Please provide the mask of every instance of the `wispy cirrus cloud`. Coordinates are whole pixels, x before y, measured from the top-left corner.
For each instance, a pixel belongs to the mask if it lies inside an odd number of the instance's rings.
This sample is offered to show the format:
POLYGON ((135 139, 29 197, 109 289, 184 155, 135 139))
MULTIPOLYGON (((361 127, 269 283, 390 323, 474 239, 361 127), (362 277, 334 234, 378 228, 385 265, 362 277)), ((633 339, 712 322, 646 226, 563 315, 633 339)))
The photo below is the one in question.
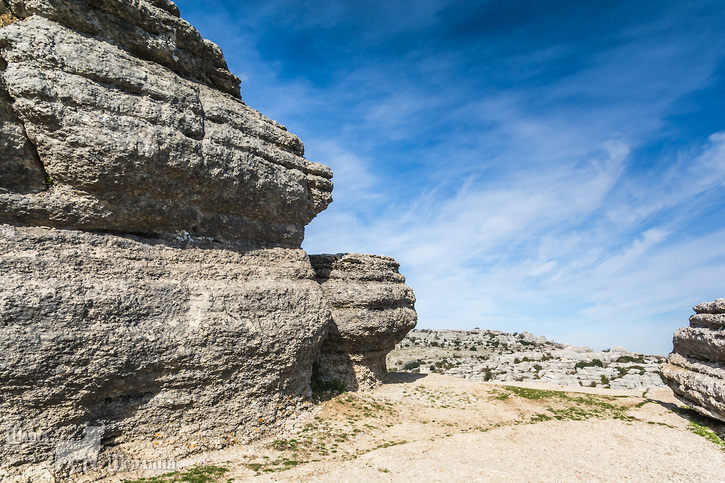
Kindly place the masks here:
POLYGON ((180 0, 182 15, 223 48, 232 71, 244 78, 243 95, 249 104, 284 124, 304 140, 308 158, 331 166, 335 174, 334 203, 308 226, 304 247, 311 252, 356 251, 396 256, 417 296, 421 327, 485 327, 516 331, 527 330, 569 342, 603 347, 617 345, 648 352, 666 353, 673 329, 686 323, 690 305, 722 296, 725 261, 725 130, 721 114, 725 104, 725 37, 720 33, 725 7, 718 2, 561 2, 553 6, 527 0, 504 2, 446 0, 382 2, 209 1, 201 8, 196 1, 180 0))

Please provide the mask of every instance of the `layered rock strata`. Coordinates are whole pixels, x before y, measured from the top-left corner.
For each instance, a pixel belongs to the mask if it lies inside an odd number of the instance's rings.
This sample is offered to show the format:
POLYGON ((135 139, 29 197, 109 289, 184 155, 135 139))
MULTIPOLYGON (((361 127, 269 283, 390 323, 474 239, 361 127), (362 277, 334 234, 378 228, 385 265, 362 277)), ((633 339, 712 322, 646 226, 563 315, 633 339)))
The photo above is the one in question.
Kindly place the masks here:
POLYGON ((172 454, 183 454, 223 434, 238 440, 275 427, 289 413, 309 399, 311 369, 329 325, 329 305, 318 286, 306 254, 300 249, 262 248, 241 243, 176 242, 44 228, 0 225, 0 370, 0 411, 6 431, 44 432, 44 440, 0 445, 0 460, 9 465, 53 460, 56 441, 82 438, 82 423, 105 426, 103 445, 117 445, 163 433, 173 439, 172 454))
POLYGON ((332 308, 332 325, 316 361, 313 376, 328 382, 338 380, 344 382, 349 389, 370 388, 380 384, 386 371, 386 356, 405 335, 416 325, 417 317, 414 307, 415 299, 413 292, 405 283, 405 278, 399 272, 399 264, 391 257, 355 254, 338 254, 334 255, 311 255, 310 260, 322 289, 332 308))
MULTIPOLYGON (((301 245, 305 226, 331 202, 332 174, 328 167, 305 160, 301 140, 240 101, 238 79, 228 71, 221 51, 180 18, 176 6, 167 0, 6 0, 0 6, 0 356, 0 456, 0 480, 31 473, 27 465, 53 465, 62 443, 97 437, 101 455, 145 441, 143 456, 179 456, 275 432, 292 415, 309 404, 313 363, 322 359, 323 342, 332 330, 330 361, 341 356, 343 347, 331 314, 336 295, 326 292, 301 245)), ((345 274, 348 285, 365 289, 348 295, 348 305, 360 305, 361 326, 375 336, 358 336, 352 318, 337 317, 353 328, 352 358, 375 366, 363 380, 382 377, 384 352, 414 324, 413 297, 392 259, 360 256, 365 268, 345 274), (399 311, 398 297, 408 305, 399 311)), ((332 288, 340 279, 339 266, 330 278, 332 288)))
POLYGON ((695 314, 690 317, 690 326, 676 330, 673 339, 673 350, 661 368, 662 374, 678 398, 703 415, 725 421, 725 299, 718 299, 713 302, 702 303, 694 307, 695 314))
POLYGON ((246 106, 238 96, 238 80, 227 70, 221 51, 179 17, 175 6, 167 1, 76 0, 16 0, 8 3, 19 20, 0 30, 0 115, 4 121, 0 130, 0 145, 12 146, 0 172, 0 221, 156 236, 182 232, 221 239, 238 239, 300 247, 305 226, 331 202, 331 172, 328 167, 305 160, 302 142, 283 127, 246 106))

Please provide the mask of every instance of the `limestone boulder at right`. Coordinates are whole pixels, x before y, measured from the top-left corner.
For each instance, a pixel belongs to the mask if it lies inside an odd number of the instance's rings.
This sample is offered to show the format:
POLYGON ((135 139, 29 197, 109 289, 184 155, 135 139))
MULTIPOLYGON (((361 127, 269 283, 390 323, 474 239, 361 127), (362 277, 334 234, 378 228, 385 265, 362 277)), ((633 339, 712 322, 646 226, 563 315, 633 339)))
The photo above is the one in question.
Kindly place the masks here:
POLYGON ((313 369, 313 376, 323 381, 342 381, 351 390, 371 388, 380 384, 386 372, 386 355, 416 325, 417 317, 414 307, 415 297, 411 288, 406 285, 404 276, 399 273, 399 264, 392 257, 346 253, 333 255, 311 255, 310 260, 324 294, 331 304, 332 324, 313 369))
POLYGON ((725 297, 712 302, 703 303, 694 307, 695 315, 690 316, 690 326, 676 330, 673 339, 673 350, 661 368, 661 373, 678 398, 703 415, 725 421, 725 297))

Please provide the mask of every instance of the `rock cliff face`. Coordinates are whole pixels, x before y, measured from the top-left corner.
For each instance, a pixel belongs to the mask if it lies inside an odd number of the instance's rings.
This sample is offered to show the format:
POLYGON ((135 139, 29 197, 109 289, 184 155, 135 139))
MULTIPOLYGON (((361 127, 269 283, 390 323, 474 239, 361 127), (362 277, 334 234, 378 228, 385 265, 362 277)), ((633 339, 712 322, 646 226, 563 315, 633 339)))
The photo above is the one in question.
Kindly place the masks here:
POLYGON ((241 440, 254 431, 274 430, 286 414, 301 407, 309 397, 311 368, 329 324, 329 306, 318 286, 306 254, 300 249, 264 248, 229 243, 222 246, 212 242, 175 242, 43 228, 0 225, 0 384, 3 396, 0 407, 5 427, 45 432, 46 441, 0 446, 3 460, 11 465, 28 461, 53 461, 56 441, 80 439, 81 422, 105 426, 103 444, 116 445, 158 434, 174 435, 173 454, 181 454, 193 444, 201 448, 216 435, 227 434, 241 440))
POLYGON ((341 380, 349 389, 370 388, 380 384, 386 371, 386 356, 405 335, 416 325, 417 317, 414 307, 415 298, 412 290, 404 284, 405 278, 398 272, 399 264, 390 257, 355 254, 339 254, 335 255, 314 255, 310 257, 317 279, 332 307, 332 324, 316 362, 314 375, 324 381, 341 380))
POLYGON ((413 296, 391 258, 367 256, 319 256, 314 269, 301 245, 305 226, 331 202, 332 174, 328 167, 305 160, 301 140, 241 102, 238 79, 228 71, 221 51, 181 18, 175 5, 166 0, 8 0, 0 4, 0 375, 0 434, 0 479, 30 471, 27 464, 52 468, 60 443, 101 434, 101 456, 146 440, 148 449, 175 457, 273 432, 309 403, 313 363, 318 362, 340 377, 371 384, 383 376, 385 354, 414 324, 413 296), (347 352, 354 366, 338 369, 331 366, 347 352), (164 444, 149 446, 158 434, 164 444))
POLYGON ((703 303, 694 307, 695 314, 690 317, 690 326, 676 330, 673 339, 673 351, 661 368, 662 374, 678 398, 702 414, 725 422, 725 331, 725 299, 718 299, 714 302, 703 303))

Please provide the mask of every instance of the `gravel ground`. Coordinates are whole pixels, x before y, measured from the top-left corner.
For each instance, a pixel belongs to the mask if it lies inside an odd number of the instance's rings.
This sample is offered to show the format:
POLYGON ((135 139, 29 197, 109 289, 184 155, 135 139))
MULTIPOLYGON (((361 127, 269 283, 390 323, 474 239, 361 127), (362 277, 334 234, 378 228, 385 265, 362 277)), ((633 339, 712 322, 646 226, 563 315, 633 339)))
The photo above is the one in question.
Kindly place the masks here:
MULTIPOLYGON (((316 406, 311 412, 301 415, 289 432, 275 440, 231 447, 181 462, 183 466, 211 464, 230 469, 220 481, 597 481, 725 481, 725 450, 691 430, 691 414, 682 410, 669 389, 657 388, 646 393, 589 388, 577 389, 541 384, 527 384, 536 391, 439 375, 392 374, 388 383, 368 393, 346 393, 316 406)), ((118 475, 106 481, 118 481, 143 475, 118 475)), ((708 424, 718 432, 723 426, 708 424)))

